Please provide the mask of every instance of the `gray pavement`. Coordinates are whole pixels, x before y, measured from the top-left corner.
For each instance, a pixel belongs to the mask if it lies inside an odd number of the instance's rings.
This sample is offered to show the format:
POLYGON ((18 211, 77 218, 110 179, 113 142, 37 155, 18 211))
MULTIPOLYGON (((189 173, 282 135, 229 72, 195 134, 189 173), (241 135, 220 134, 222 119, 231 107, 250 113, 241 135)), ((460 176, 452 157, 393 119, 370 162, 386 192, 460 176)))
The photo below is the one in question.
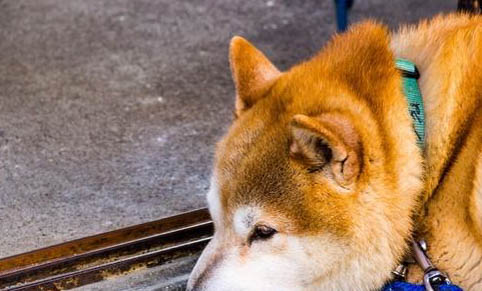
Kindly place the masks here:
MULTIPOLYGON (((315 53, 334 31, 334 14, 331 0, 275 0, 253 1, 217 0, 202 1, 142 0, 0 0, 0 257, 7 256, 64 241, 143 222, 204 206, 204 194, 207 188, 214 143, 221 136, 231 119, 234 97, 227 59, 227 44, 233 35, 243 35, 265 51, 280 68, 285 68, 315 53)), ((439 12, 455 10, 456 0, 357 0, 352 13, 352 21, 374 16, 394 28, 400 23, 411 23, 439 12)))

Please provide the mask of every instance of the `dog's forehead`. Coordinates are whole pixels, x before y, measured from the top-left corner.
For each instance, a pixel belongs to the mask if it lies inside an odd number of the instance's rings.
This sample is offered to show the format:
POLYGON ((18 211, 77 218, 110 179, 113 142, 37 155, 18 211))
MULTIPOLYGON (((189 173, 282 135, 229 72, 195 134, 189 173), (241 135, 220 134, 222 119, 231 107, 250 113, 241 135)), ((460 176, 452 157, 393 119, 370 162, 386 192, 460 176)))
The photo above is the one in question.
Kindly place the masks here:
POLYGON ((281 204, 288 204, 293 200, 289 197, 297 196, 297 189, 292 185, 294 180, 291 176, 294 170, 290 167, 289 154, 289 128, 287 122, 280 122, 256 112, 246 112, 247 116, 241 116, 241 120, 236 121, 228 133, 218 146, 215 167, 217 179, 218 194, 224 217, 231 217, 235 213, 253 213, 253 204, 259 209, 279 209, 286 208, 281 204))
POLYGON ((226 208, 233 212, 239 208, 255 204, 262 207, 268 205, 275 206, 281 201, 273 201, 282 198, 287 199, 289 194, 288 191, 291 187, 292 178, 290 176, 292 171, 289 167, 288 154, 278 149, 271 148, 267 145, 254 146, 240 157, 235 157, 228 167, 222 167, 223 172, 220 176, 219 183, 221 199, 226 208))
MULTIPOLYGON (((261 220, 269 213, 288 218, 290 224, 300 232, 309 231, 315 232, 316 228, 312 220, 324 225, 328 218, 340 216, 328 199, 329 194, 315 197, 314 193, 326 192, 324 184, 319 181, 315 183, 312 175, 303 170, 290 156, 290 147, 292 140, 290 125, 291 109, 285 107, 277 111, 264 110, 268 105, 275 106, 274 102, 257 104, 237 120, 230 129, 228 133, 218 145, 216 154, 215 171, 217 175, 217 205, 225 227, 235 227, 234 222, 242 229, 250 219, 246 207, 254 205, 261 209, 261 220), (327 218, 319 217, 323 213, 327 213, 327 218), (316 192, 311 187, 317 187, 316 192)), ((335 224, 334 219, 326 223, 335 224)), ((274 220, 270 215, 270 221, 274 220)))
MULTIPOLYGON (((219 175, 218 182, 222 188, 225 184, 241 186, 247 186, 246 183, 258 184, 259 185, 263 177, 268 178, 272 172, 280 172, 289 157, 288 134, 289 136, 287 124, 270 124, 270 120, 262 120, 257 116, 253 116, 236 122, 222 141, 218 146, 217 151, 215 168, 219 175)), ((244 189, 245 192, 250 189, 244 189)))

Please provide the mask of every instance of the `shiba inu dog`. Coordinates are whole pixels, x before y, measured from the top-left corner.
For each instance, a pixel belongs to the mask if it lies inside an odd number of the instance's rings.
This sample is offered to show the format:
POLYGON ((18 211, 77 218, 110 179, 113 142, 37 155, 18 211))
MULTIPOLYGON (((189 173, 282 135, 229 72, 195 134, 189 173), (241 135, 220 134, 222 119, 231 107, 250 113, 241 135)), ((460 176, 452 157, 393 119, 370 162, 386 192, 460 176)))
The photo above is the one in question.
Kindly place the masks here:
MULTIPOLYGON (((447 15, 390 34, 383 25, 370 21, 353 26, 348 32, 334 37, 319 54, 285 72, 281 72, 259 51, 243 38, 233 37, 230 47, 230 61, 236 90, 235 119, 227 134, 218 144, 210 191, 207 196, 209 207, 215 226, 215 235, 201 256, 189 279, 187 290, 378 290, 391 278, 391 272, 409 251, 409 239, 423 237, 429 244, 428 254, 435 264, 465 290, 482 290, 482 16, 447 15), (401 77, 393 61, 400 56, 417 64, 420 74, 419 85, 424 100, 426 140, 424 149, 418 148, 406 99, 402 91, 401 77)), ((409 272, 411 282, 421 279, 415 265, 409 272)))

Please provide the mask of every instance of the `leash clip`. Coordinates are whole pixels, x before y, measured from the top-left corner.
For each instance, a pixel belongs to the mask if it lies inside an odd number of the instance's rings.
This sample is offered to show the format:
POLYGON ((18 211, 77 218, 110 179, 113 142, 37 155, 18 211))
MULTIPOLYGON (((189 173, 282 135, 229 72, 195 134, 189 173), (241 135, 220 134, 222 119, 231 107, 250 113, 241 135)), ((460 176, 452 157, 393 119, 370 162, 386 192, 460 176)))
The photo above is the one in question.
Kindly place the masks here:
POLYGON ((444 285, 451 284, 451 282, 447 275, 436 268, 432 263, 428 257, 426 253, 427 249, 427 245, 425 241, 421 240, 422 241, 413 241, 412 244, 413 252, 413 256, 415 260, 424 271, 424 277, 423 281, 426 291, 438 291, 440 286, 444 285))
POLYGON ((393 279, 396 281, 406 281, 407 274, 408 270, 406 265, 402 263, 403 264, 398 265, 395 270, 392 271, 393 279))

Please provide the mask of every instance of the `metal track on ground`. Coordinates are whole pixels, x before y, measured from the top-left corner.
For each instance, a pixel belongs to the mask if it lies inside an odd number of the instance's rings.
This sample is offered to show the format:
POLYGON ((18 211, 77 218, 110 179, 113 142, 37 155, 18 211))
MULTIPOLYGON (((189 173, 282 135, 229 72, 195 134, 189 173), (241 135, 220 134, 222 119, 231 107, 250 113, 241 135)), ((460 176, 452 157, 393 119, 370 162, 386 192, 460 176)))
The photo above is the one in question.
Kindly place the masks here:
POLYGON ((14 256, 0 259, 0 290, 65 290, 100 281, 110 277, 123 275, 138 270, 160 265, 182 257, 198 255, 209 241, 213 232, 213 225, 208 212, 205 208, 154 221, 84 238, 14 256))

